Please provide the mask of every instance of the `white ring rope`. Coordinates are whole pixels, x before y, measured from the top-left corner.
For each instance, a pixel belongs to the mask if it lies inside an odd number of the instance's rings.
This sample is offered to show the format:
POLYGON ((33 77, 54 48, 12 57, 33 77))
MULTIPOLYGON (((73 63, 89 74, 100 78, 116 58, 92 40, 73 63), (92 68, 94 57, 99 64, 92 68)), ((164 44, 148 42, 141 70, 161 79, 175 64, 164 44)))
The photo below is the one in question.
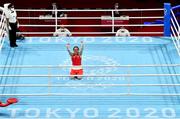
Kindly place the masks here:
POLYGON ((0 24, 1 26, 4 19, 5 15, 4 10, 3 13, 2 12, 1 16, 0 24))
POLYGON ((162 8, 155 8, 153 9, 116 9, 118 10, 112 9, 80 9, 82 10, 78 9, 71 9, 67 10, 69 9, 56 10, 48 9, 50 10, 44 9, 16 9, 16 11, 23 12, 52 12, 53 11, 64 12, 62 11, 67 12, 101 12, 108 11, 106 12, 120 11, 135 12, 140 11, 138 12, 147 11, 164 11, 164 9, 162 8))
MULTIPOLYGON (((171 24, 173 31, 175 28, 175 30, 177 34, 179 38, 180 36, 179 32, 178 34, 178 29, 177 29, 175 24, 172 18, 171 17, 172 26, 171 24), (174 29, 173 30, 173 28, 174 28, 174 29)), ((176 35, 175 34, 175 36, 176 36, 176 35)))
POLYGON ((10 75, 0 75, 0 77, 72 77, 70 76, 75 77, 75 76, 80 77, 154 77, 169 76, 180 76, 180 74, 113 74, 99 75, 34 75, 26 74, 28 75, 24 74, 26 75, 14 75, 8 74, 10 75))
POLYGON ((5 38, 7 35, 6 34, 7 30, 6 25, 6 19, 4 11, 3 12, 1 16, 0 27, 0 51, 2 49, 5 39, 5 38))
POLYGON ((158 93, 160 94, 156 93, 151 93, 153 94, 149 93, 38 93, 36 94, 0 94, 0 96, 97 96, 95 97, 100 96, 180 96, 180 94, 177 93, 173 94, 164 94, 158 93))
POLYGON ((171 37, 175 46, 176 49, 180 57, 180 25, 179 25, 177 20, 172 10, 171 11, 172 16, 171 21, 171 25, 172 23, 171 28, 171 33, 172 31, 171 36, 171 37), (177 29, 176 27, 177 25, 177 29))
POLYGON ((47 84, 3 84, 5 85, 0 85, 0 87, 121 87, 132 86, 136 87, 137 85, 137 87, 142 86, 180 86, 180 84, 53 84, 50 86, 47 84))
MULTIPOLYGON (((175 38, 171 33, 171 37, 173 41, 174 45, 179 56, 180 56, 180 46, 179 48, 177 44, 178 43, 174 42, 178 40, 176 36, 175 38)), ((171 26, 172 33, 173 31, 174 32, 172 28, 171 26)), ((173 34, 174 34, 175 33, 173 33, 173 34)))
MULTIPOLYGON (((72 19, 70 20, 75 19, 89 19, 87 20, 92 19, 96 19, 94 20, 100 19, 101 21, 102 17, 59 17, 56 19, 61 20, 66 19, 64 20, 68 19, 72 19)), ((54 20, 57 18, 53 17, 42 18, 38 17, 18 17, 18 19, 25 19, 23 20, 27 19, 30 20, 28 19, 37 20, 54 20)), ((127 17, 130 19, 164 19, 164 17, 162 16, 151 16, 147 17, 127 17)), ((117 20, 121 20, 121 18, 111 17, 110 18, 108 17, 109 18, 104 20, 113 20, 111 19, 117 20)))
POLYGON ((1 50, 5 41, 6 34, 3 34, 5 35, 1 38, 0 39, 0 50, 1 50))
POLYGON ((175 21, 177 26, 178 26, 178 29, 180 29, 180 25, 179 25, 177 20, 173 11, 171 9, 171 13, 175 21))
MULTIPOLYGON (((142 65, 83 65, 83 67, 96 68, 100 67, 99 68, 105 67, 103 68, 108 67, 116 67, 127 68, 131 67, 129 68, 136 67, 180 67, 180 64, 146 64, 142 65)), ((0 68, 67 68, 65 67, 69 68, 73 66, 71 65, 58 65, 60 66, 56 65, 0 65, 0 68)))
POLYGON ((178 52, 179 50, 180 52, 180 42, 179 44, 180 40, 180 36, 178 35, 177 37, 174 30, 172 26, 171 25, 172 37, 176 38, 174 39, 176 40, 173 40, 175 46, 178 52))
MULTIPOLYGON (((116 34, 116 32, 70 32, 73 34, 116 34)), ((25 35, 26 34, 52 34, 55 32, 17 32, 23 34, 25 35)), ((130 32, 130 34, 162 34, 165 32, 130 32)))
MULTIPOLYGON (((116 27, 120 26, 118 27, 123 26, 132 26, 130 27, 137 26, 151 26, 155 27, 160 26, 164 26, 164 24, 124 24, 120 25, 114 25, 114 27, 118 26, 116 27)), ((62 25, 65 27, 112 27, 112 25, 62 25)), ((23 25, 20 25, 20 27, 54 27, 57 25, 40 25, 36 24, 26 25, 21 24, 23 25)))

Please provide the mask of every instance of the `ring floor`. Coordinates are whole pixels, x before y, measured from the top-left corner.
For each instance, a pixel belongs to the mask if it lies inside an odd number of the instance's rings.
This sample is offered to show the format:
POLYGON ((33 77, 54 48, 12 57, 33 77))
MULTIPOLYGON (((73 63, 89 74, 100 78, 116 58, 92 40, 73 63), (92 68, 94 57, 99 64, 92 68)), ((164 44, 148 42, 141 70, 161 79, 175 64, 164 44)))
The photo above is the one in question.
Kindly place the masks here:
MULTIPOLYGON (((180 94, 180 86, 152 86, 154 84, 180 84, 180 77, 176 76, 147 76, 137 77, 133 76, 127 77, 85 77, 81 80, 71 80, 67 77, 50 77, 53 75, 69 75, 69 67, 59 68, 42 68, 35 67, 31 68, 0 68, 0 75, 50 75, 49 77, 0 77, 0 85, 12 84, 33 85, 41 84, 48 85, 47 87, 22 87, 18 86, 6 87, 0 86, 0 94, 13 94, 17 96, 0 96, 0 100, 5 101, 10 97, 15 97, 19 99, 19 103, 6 108, 0 108, 0 118, 50 118, 67 119, 71 118, 78 119, 87 119, 91 118, 98 119, 108 119, 143 118, 167 118, 167 119, 180 117, 180 96, 119 96, 110 96, 109 94, 172 94, 180 94), (128 84, 125 86, 106 86, 94 87, 90 86, 80 87, 52 87, 55 85, 69 85, 73 84, 77 85, 84 84, 128 84), (151 86, 131 86, 131 84, 150 84, 151 86), (70 94, 67 96, 63 95, 51 96, 51 94, 70 94), (12 109, 18 109, 16 114, 12 114, 12 109), (32 96, 34 95, 50 94, 46 96, 32 96), (21 96, 21 94, 33 95, 31 96, 21 96), (75 94, 81 94, 81 96, 75 96, 75 94), (87 96, 82 96, 84 94, 87 96)), ((31 65, 35 66, 40 65, 50 65, 54 66, 63 65, 71 65, 70 57, 66 50, 66 43, 70 42, 71 46, 71 50, 74 45, 80 45, 80 41, 84 41, 85 45, 83 56, 83 65, 121 65, 168 64, 180 64, 180 57, 179 57, 171 39, 167 37, 133 37, 129 38, 111 37, 74 37, 66 38, 44 37, 30 37, 23 41, 18 41, 19 48, 10 48, 6 41, 0 55, 1 59, 0 64, 5 66, 24 65, 31 65)), ((97 75, 120 74, 180 74, 180 67, 84 67, 84 75, 97 75)))

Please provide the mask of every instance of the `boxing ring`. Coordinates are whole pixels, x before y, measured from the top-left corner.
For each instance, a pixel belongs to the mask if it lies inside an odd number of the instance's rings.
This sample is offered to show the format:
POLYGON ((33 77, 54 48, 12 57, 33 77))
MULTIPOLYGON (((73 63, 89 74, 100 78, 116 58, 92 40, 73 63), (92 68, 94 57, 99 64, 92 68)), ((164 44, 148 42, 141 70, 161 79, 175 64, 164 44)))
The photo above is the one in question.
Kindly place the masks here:
MULTIPOLYGON (((0 117, 5 118, 56 118, 60 119, 71 118, 76 119, 87 118, 107 118, 111 119, 132 118, 176 118, 180 117, 179 99, 180 93, 180 68, 179 45, 179 38, 178 29, 180 29, 174 15, 171 19, 172 24, 171 28, 172 32, 171 37, 109 37, 62 37, 60 38, 47 36, 45 37, 27 37, 25 41, 18 41, 19 47, 14 49, 8 47, 8 41, 5 40, 0 54, 1 59, 0 64, 0 100, 4 101, 10 97, 15 97, 19 99, 19 103, 15 104, 10 107, 11 111, 5 108, 1 108, 0 117), (66 49, 67 41, 73 46, 81 43, 79 42, 84 40, 85 46, 83 54, 83 62, 84 74, 82 80, 71 80, 69 77, 69 73, 71 66, 70 58, 66 49), (19 109, 16 114, 12 115, 11 113, 12 109, 19 109), (55 110, 56 114, 52 113, 49 109, 55 110), (73 111, 77 113, 69 113, 73 111)), ((54 32, 24 32, 24 34, 51 34, 54 32)), ((45 25, 32 25, 22 24, 21 27, 48 27, 45 25)), ((114 22, 112 22, 113 26, 110 32, 103 32, 103 34, 114 34, 115 32, 114 22)), ((161 26, 164 24, 150 24, 145 27, 152 26, 161 26)), ((47 25, 50 27, 57 29, 57 21, 55 25, 47 25)), ((77 27, 74 25, 64 25, 67 27, 77 27)), ((26 17, 21 19, 37 19, 33 17, 29 18, 26 17)), ((17 10, 20 11, 36 11, 34 10, 17 10)), ((157 31, 152 33, 157 34, 163 34, 157 31)), ((144 34, 141 32, 131 32, 138 34, 144 34)), ((128 26, 133 27, 137 25, 129 24, 128 26)), ((93 25, 93 27, 99 27, 99 25, 93 25)), ((87 19, 86 16, 80 19, 87 19)), ((80 27, 85 27, 85 25, 80 25, 80 27)), ((94 20, 98 18, 90 18, 94 20)), ((88 32, 90 35, 92 32, 88 32)), ((1 37, 6 39, 7 37, 1 37)), ((129 11, 134 11, 130 9, 129 11)))

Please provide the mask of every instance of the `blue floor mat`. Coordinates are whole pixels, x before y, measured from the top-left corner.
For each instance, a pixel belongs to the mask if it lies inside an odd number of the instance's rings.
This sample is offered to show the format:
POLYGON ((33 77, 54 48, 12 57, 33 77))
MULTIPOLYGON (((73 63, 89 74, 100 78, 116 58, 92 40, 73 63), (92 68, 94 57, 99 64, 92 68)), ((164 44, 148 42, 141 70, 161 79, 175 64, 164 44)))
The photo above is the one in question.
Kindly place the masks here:
MULTIPOLYGON (((180 86, 151 86, 151 84, 180 84, 180 76, 144 76, 138 77, 134 76, 124 77, 126 76, 116 77, 85 77, 81 80, 71 80, 67 77, 51 77, 51 75, 69 75, 70 68, 66 67, 67 68, 0 68, 0 75, 49 75, 49 77, 0 77, 0 84, 3 85, 13 84, 34 85, 48 85, 48 87, 19 87, 21 86, 6 87, 0 86, 0 94, 14 94, 19 99, 19 103, 6 108, 1 108, 0 117, 5 118, 10 118, 14 117, 19 118, 24 118, 29 116, 31 118, 54 118, 63 119, 67 118, 82 119, 90 118, 97 119, 101 119, 142 118, 167 118, 167 119, 180 117, 180 105, 179 96, 162 96, 158 94, 180 94, 180 86), (90 86, 80 87, 64 87, 62 86, 52 87, 52 85, 73 85, 97 84, 126 84, 126 86, 108 86, 94 87, 90 86), (160 96, 130 96, 126 95, 122 96, 109 96, 113 94, 130 94, 156 94, 160 96), (39 95, 44 94, 63 94, 56 96, 20 96, 24 94, 30 95, 33 94, 39 95), (12 115, 10 109, 16 109, 19 108, 16 115, 12 115), (136 84, 149 84, 149 86, 132 86, 136 84), (76 96, 75 94, 78 94, 82 96, 76 96), (55 115, 53 111, 57 111, 55 115)), ((66 43, 70 42, 72 46, 79 45, 81 40, 85 41, 85 46, 83 54, 83 65, 139 65, 150 64, 154 65, 161 64, 180 64, 180 60, 175 48, 170 38, 160 37, 137 37, 127 38, 105 37, 82 37, 60 38, 46 37, 34 38, 28 38, 24 41, 18 43, 19 47, 14 49, 9 47, 7 43, 6 43, 1 52, 0 57, 1 57, 0 64, 5 66, 24 65, 31 65, 35 66, 40 65, 44 66, 47 65, 56 66, 67 65, 71 65, 70 57, 66 50, 66 43)), ((136 74, 180 74, 180 66, 178 67, 92 67, 84 67, 84 75, 99 75, 122 74, 127 74, 131 75, 136 74)), ((0 100, 4 101, 11 96, 3 96, 1 95, 0 100)))

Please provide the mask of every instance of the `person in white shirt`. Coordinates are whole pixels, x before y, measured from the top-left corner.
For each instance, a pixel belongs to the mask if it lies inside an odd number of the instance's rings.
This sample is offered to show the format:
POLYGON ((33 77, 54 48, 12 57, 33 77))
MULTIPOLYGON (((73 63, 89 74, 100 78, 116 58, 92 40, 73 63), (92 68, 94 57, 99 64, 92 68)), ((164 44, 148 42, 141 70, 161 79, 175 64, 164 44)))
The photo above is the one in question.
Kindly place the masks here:
POLYGON ((63 26, 60 27, 60 28, 56 30, 56 32, 52 35, 58 37, 63 37, 72 36, 72 34, 68 29, 63 26))
POLYGON ((0 6, 0 21, 2 19, 2 15, 4 10, 4 8, 0 6))
POLYGON ((10 43, 10 47, 18 47, 18 45, 16 43, 16 33, 18 24, 17 15, 17 14, 14 8, 14 5, 10 3, 6 4, 4 4, 5 15, 6 15, 7 20, 9 28, 9 35, 10 43))
POLYGON ((4 10, 4 8, 0 6, 0 14, 2 14, 4 10))
POLYGON ((116 32, 116 36, 119 37, 130 37, 130 32, 126 29, 123 27, 122 27, 116 32))

